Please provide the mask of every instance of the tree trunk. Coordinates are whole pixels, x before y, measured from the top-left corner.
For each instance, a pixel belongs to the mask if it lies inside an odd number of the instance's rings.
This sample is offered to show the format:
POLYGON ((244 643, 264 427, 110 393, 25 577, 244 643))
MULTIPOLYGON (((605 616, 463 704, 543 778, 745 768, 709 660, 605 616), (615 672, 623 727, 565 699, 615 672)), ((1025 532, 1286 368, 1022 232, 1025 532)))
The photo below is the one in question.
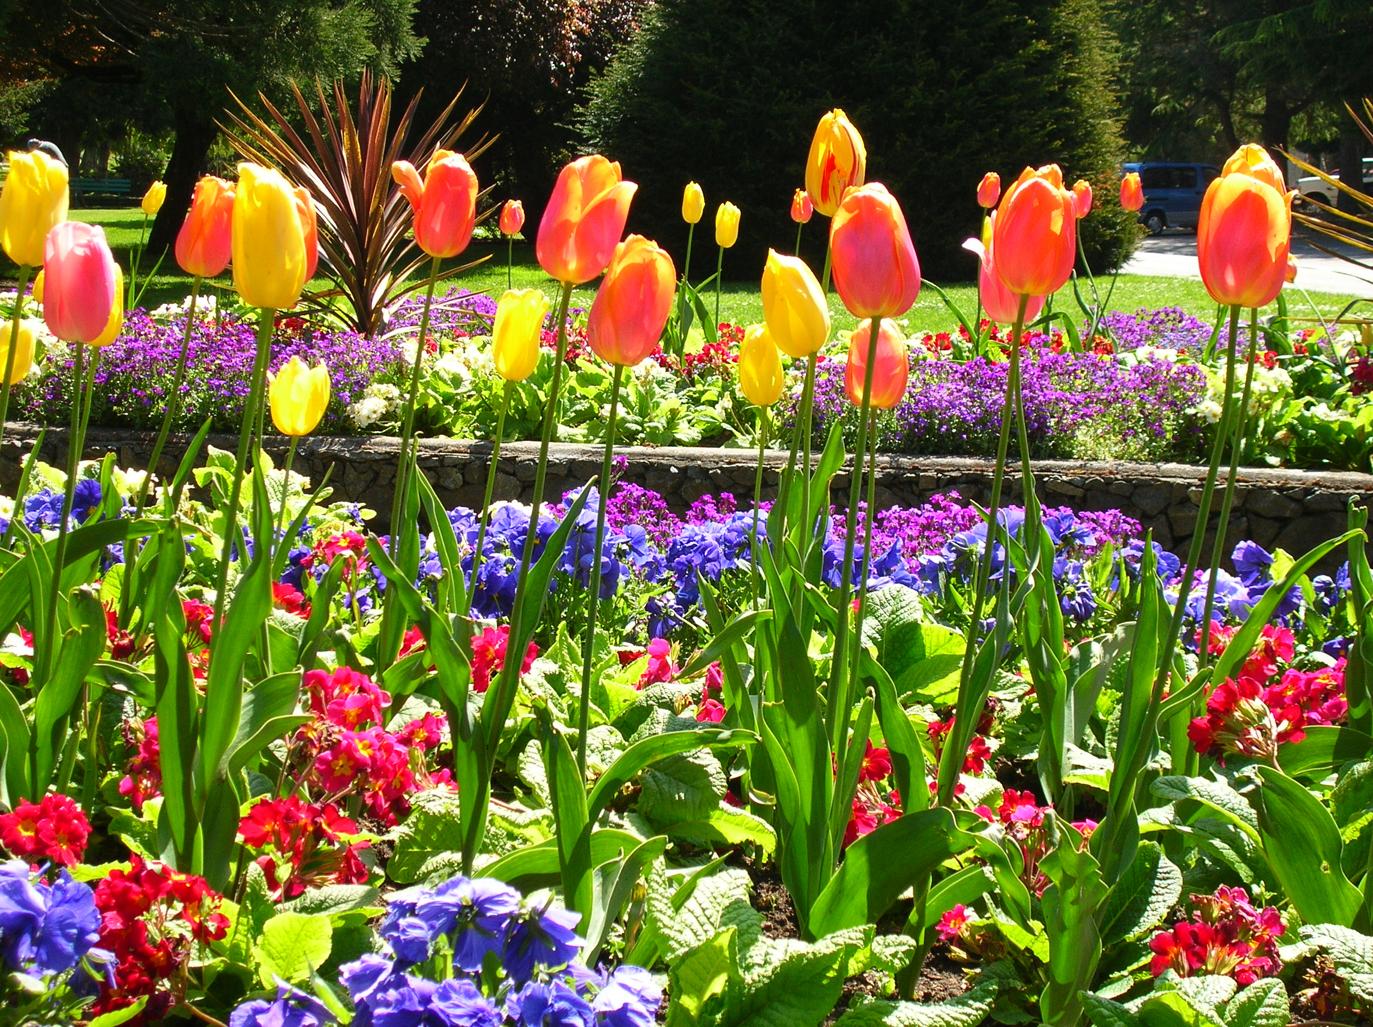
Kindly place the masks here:
POLYGON ((174 120, 175 139, 164 177, 167 188, 166 199, 154 222, 145 254, 145 265, 151 266, 160 254, 172 246, 189 207, 195 183, 204 171, 208 152, 218 131, 210 114, 202 109, 177 109, 174 120))

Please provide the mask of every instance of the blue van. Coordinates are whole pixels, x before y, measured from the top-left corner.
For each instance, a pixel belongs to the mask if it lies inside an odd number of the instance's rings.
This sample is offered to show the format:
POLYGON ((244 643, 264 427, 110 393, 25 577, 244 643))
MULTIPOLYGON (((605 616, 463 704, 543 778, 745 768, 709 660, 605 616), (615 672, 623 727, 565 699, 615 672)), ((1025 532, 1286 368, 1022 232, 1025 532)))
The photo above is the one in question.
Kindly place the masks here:
POLYGON ((1218 168, 1209 164, 1174 162, 1125 163, 1124 172, 1139 172, 1145 203, 1139 215, 1151 234, 1158 235, 1165 229, 1175 227, 1196 229, 1202 200, 1208 186, 1220 173, 1218 168))

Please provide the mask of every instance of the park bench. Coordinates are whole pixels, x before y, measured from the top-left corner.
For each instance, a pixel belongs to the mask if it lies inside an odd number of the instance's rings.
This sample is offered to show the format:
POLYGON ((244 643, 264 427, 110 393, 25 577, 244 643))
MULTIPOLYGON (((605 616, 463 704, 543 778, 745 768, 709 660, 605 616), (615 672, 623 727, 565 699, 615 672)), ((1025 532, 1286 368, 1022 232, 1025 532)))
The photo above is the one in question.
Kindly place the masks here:
POLYGON ((113 196, 126 197, 131 195, 132 183, 130 179, 108 178, 73 178, 70 182, 70 191, 73 199, 86 196, 113 196))

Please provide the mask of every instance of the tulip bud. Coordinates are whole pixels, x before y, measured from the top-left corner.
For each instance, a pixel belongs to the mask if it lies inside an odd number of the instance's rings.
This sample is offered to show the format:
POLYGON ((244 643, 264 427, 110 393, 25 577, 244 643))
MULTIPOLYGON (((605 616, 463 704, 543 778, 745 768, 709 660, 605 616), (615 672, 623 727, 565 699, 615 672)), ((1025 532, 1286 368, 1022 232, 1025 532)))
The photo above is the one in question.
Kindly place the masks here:
POLYGON ((1093 192, 1091 184, 1085 180, 1079 179, 1072 188, 1076 216, 1080 219, 1086 217, 1091 210, 1093 199, 1093 192))
POLYGON ((69 200, 67 166, 42 151, 18 152, 8 153, 9 171, 0 193, 0 247, 16 264, 33 267, 43 265, 45 258, 45 241, 52 227, 66 220, 69 200))
POLYGON ((990 209, 996 206, 997 201, 1000 195, 1001 187, 999 174, 994 171, 988 171, 984 175, 977 189, 977 198, 979 205, 985 209, 990 209))
POLYGON ((549 301, 542 291, 537 289, 507 290, 499 299, 494 320, 492 358, 498 374, 507 381, 523 381, 535 370, 539 358, 542 327, 549 309, 549 301))
POLYGON ((391 173, 412 207, 414 236, 418 247, 431 257, 444 258, 456 256, 468 246, 475 224, 478 186, 476 177, 463 155, 439 148, 428 163, 423 181, 413 165, 406 161, 394 162, 391 173))
POLYGON ((778 349, 765 324, 755 324, 746 328, 738 355, 737 368, 740 390, 749 403, 759 407, 769 407, 776 403, 783 391, 785 381, 778 349))
POLYGON ((864 184, 866 169, 866 150, 862 137, 841 109, 836 108, 824 115, 818 124, 807 159, 805 186, 815 209, 824 215, 832 217, 838 208, 846 189, 864 184))
POLYGON ((553 278, 565 284, 579 285, 592 280, 604 271, 615 251, 626 222, 630 204, 638 185, 621 179, 620 165, 600 155, 591 155, 572 162, 562 169, 542 217, 536 241, 536 256, 542 268, 553 278))
POLYGON ((153 182, 142 197, 140 206, 144 214, 148 216, 155 216, 160 210, 166 198, 167 187, 165 183, 159 180, 153 182))
POLYGON ((60 339, 74 343, 89 343, 101 338, 107 329, 119 298, 121 278, 101 228, 78 222, 63 222, 51 230, 45 243, 44 270, 44 319, 50 331, 60 339))
POLYGON ((1144 198, 1140 177, 1137 172, 1130 172, 1123 176, 1120 187, 1120 205, 1125 211, 1136 212, 1143 208, 1144 198))
POLYGON ((116 340, 122 330, 124 321, 124 274, 121 267, 115 265, 115 279, 114 300, 105 326, 100 335, 90 341, 90 345, 94 347, 102 347, 107 346, 116 340))
POLYGON ((699 223, 703 215, 705 202, 702 187, 697 183, 693 181, 687 183, 684 189, 682 203, 682 217, 685 222, 692 225, 699 223))
POLYGON ((1214 301, 1229 306, 1262 307, 1276 299, 1286 279, 1290 250, 1292 192, 1287 191, 1281 171, 1260 145, 1249 144, 1240 148, 1226 163, 1220 176, 1210 184, 1202 201, 1197 230, 1197 256, 1202 280, 1214 301))
MULTIPOLYGON (((906 343, 899 329, 892 320, 882 319, 877 341, 872 353, 873 362, 872 385, 869 400, 870 408, 889 409, 899 403, 906 389, 909 373, 909 363, 906 343)), ((862 322, 851 336, 845 373, 845 394, 855 406, 861 406, 870 346, 871 320, 862 322)))
POLYGON ((740 209, 731 202, 724 202, 717 209, 715 221, 715 238, 718 246, 726 249, 732 247, 736 243, 738 235, 738 228, 741 214, 740 209))
POLYGON ((796 189, 793 196, 790 214, 792 221, 798 224, 807 224, 814 213, 814 206, 808 193, 803 189, 796 189))
POLYGON ((222 273, 228 265, 231 255, 231 229, 234 205, 234 188, 231 183, 213 176, 204 176, 197 182, 189 211, 178 234, 175 245, 175 255, 178 265, 188 274, 200 277, 214 277, 222 273))
POLYGON ((1286 270, 1284 278, 1285 283, 1290 284, 1294 283, 1297 277, 1298 271, 1298 264, 1294 257, 1289 256, 1286 270))
POLYGON ((604 360, 621 366, 634 366, 655 352, 670 313, 675 289, 676 273, 671 257, 654 242, 638 235, 631 235, 618 245, 588 314, 587 337, 591 349, 604 360))
POLYGON ((306 260, 305 281, 310 281, 315 275, 317 268, 319 251, 318 240, 317 217, 313 201, 305 187, 296 187, 294 195, 302 229, 306 260))
POLYGON ((14 385, 22 381, 32 369, 37 340, 42 329, 41 323, 33 319, 20 319, 17 323, 17 332, 13 321, 0 326, 0 376, 9 359, 10 336, 14 335, 14 357, 12 370, 9 379, 9 384, 14 385))
POLYGON ((44 287, 45 277, 41 267, 34 277, 31 289, 31 295, 34 302, 40 305, 43 303, 44 287))
POLYGON ((849 311, 858 317, 894 317, 905 313, 915 302, 922 282, 919 263, 902 210, 893 195, 881 183, 871 183, 847 192, 831 223, 831 261, 835 286, 849 311))
POLYGON ((994 233, 996 264, 1002 280, 1011 291, 1019 295, 1046 296, 1061 287, 1070 277, 1076 257, 1077 244, 1076 237, 1077 203, 1073 192, 1064 187, 1061 171, 1057 165, 1047 165, 1037 170, 1026 168, 1019 178, 1001 198, 994 233))
POLYGON ((310 434, 319 424, 327 409, 331 393, 331 384, 327 367, 322 363, 310 368, 297 356, 294 356, 273 375, 269 375, 268 397, 272 420, 278 431, 285 435, 297 438, 310 434))
POLYGON ((295 192, 280 172, 244 161, 238 165, 239 179, 235 190, 231 234, 233 284, 245 303, 251 306, 281 310, 294 307, 307 280, 310 264, 302 215, 295 192))
MULTIPOLYGON (((994 230, 998 212, 994 211, 987 217, 982 239, 967 239, 962 246, 977 255, 980 261, 978 286, 980 303, 986 317, 991 321, 1009 325, 1014 324, 1019 310, 1019 296, 1010 290, 997 272, 994 259, 994 230)), ((1045 296, 1031 296, 1028 301, 1023 323, 1028 323, 1036 318, 1042 310, 1045 300, 1045 296)))
POLYGON ((807 358, 818 352, 828 338, 831 325, 826 297, 815 275, 802 259, 769 251, 761 281, 761 296, 765 320, 770 337, 781 351, 794 358, 807 358))
POLYGON ((499 227, 502 234, 513 237, 518 234, 524 225, 525 215, 521 200, 511 199, 504 203, 499 220, 499 227))

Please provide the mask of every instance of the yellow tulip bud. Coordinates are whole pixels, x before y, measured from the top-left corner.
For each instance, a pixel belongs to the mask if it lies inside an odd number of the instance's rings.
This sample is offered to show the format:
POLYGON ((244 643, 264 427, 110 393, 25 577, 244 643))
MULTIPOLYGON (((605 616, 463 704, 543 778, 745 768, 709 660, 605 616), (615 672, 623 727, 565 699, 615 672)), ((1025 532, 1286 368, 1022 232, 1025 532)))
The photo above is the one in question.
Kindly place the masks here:
POLYGON ((140 206, 145 215, 154 216, 159 212, 165 200, 167 189, 166 184, 159 180, 152 183, 142 198, 140 206))
POLYGON ((755 406, 768 407, 774 404, 781 396, 784 386, 784 376, 778 349, 764 324, 754 324, 746 329, 739 351, 737 365, 740 388, 746 399, 755 406))
POLYGON ((20 319, 17 323, 12 321, 0 328, 0 378, 8 361, 11 338, 15 339, 13 364, 9 379, 11 385, 17 384, 25 378, 31 370, 36 349, 36 341, 42 329, 42 322, 32 319, 20 319))
POLYGON ((34 277, 31 292, 32 298, 34 302, 41 305, 43 301, 45 278, 44 271, 40 268, 34 277))
POLYGON ((781 351, 794 358, 808 357, 818 352, 829 336, 831 322, 825 295, 815 275, 800 258, 783 255, 770 249, 762 278, 761 293, 765 320, 772 339, 781 351))
POLYGON ((268 397, 273 423, 282 434, 298 438, 309 434, 318 426, 328 406, 331 391, 329 373, 324 363, 309 368, 298 356, 293 356, 275 375, 269 376, 268 397))
POLYGON ((705 202, 703 191, 700 185, 694 181, 688 183, 684 189, 682 204, 682 217, 685 222, 693 225, 699 223, 703 215, 705 202))
POLYGON ((282 310, 294 307, 309 276, 306 231, 294 190, 280 172, 251 163, 239 163, 239 180, 235 192, 231 236, 234 287, 249 306, 282 310))
POLYGON ((0 247, 16 264, 34 267, 43 265, 45 241, 49 231, 67 218, 69 199, 67 166, 42 151, 8 153, 9 173, 0 192, 0 247))
POLYGON ((90 345, 97 347, 103 347, 108 345, 116 339, 122 330, 124 318, 124 275, 122 269, 115 264, 114 273, 114 281, 113 302, 106 325, 98 337, 91 341, 90 345))
POLYGON ((733 246, 737 241, 739 224, 741 213, 737 206, 729 202, 724 202, 717 208, 715 224, 715 236, 717 244, 721 247, 727 249, 733 246))
POLYGON ((493 359, 497 372, 507 381, 523 381, 533 372, 538 363, 542 327, 549 308, 548 298, 539 289, 507 290, 498 302, 493 329, 493 359))

